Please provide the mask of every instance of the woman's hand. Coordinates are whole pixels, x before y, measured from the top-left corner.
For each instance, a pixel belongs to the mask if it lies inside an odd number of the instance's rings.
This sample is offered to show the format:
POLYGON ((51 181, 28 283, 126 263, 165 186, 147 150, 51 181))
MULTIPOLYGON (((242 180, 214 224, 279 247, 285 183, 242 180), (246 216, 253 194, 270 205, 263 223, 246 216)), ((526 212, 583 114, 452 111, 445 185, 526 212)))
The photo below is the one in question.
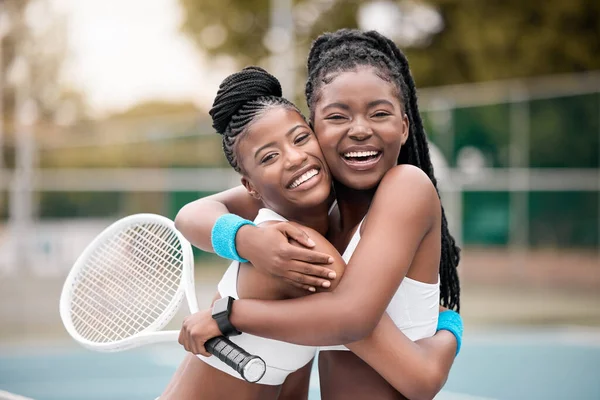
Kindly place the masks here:
POLYGON ((204 344, 210 339, 222 335, 216 322, 212 317, 212 309, 206 309, 193 314, 185 318, 183 322, 178 341, 185 349, 185 350, 194 354, 199 354, 208 357, 212 355, 206 351, 204 344))
POLYGON ((236 236, 236 247, 240 256, 248 260, 258 269, 283 279, 294 286, 313 292, 319 287, 327 288, 331 286, 329 279, 336 279, 336 273, 325 266, 333 263, 333 259, 330 255, 310 250, 315 244, 302 229, 288 222, 279 222, 258 227, 246 225, 239 229, 236 236))

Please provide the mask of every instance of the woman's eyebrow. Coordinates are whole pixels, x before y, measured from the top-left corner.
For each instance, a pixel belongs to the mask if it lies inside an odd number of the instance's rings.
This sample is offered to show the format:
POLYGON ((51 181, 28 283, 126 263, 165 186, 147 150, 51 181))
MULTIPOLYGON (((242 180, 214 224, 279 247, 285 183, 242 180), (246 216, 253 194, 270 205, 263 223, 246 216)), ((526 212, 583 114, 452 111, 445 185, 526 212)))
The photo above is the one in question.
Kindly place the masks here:
POLYGON ((380 100, 375 100, 368 103, 367 107, 370 108, 380 105, 387 105, 391 107, 393 107, 393 105, 390 101, 383 99, 378 99, 380 100))
MULTIPOLYGON (((257 158, 259 153, 266 148, 277 145, 276 144, 276 142, 272 141, 258 148, 255 153, 254 157, 257 158)), ((298 129, 304 127, 304 125, 300 124, 298 124, 291 128, 285 135, 286 137, 290 135, 298 129)))
POLYGON ((325 106, 322 110, 325 111, 330 108, 340 108, 345 110, 349 110, 350 108, 347 104, 336 102, 334 103, 332 103, 325 106))
POLYGON ((295 126, 289 130, 288 131, 285 135, 286 137, 293 133, 293 132, 299 128, 305 127, 303 126, 305 125, 299 124, 295 126))
POLYGON ((254 155, 255 158, 258 158, 259 153, 266 148, 271 147, 276 145, 276 142, 270 142, 262 146, 257 149, 254 155))

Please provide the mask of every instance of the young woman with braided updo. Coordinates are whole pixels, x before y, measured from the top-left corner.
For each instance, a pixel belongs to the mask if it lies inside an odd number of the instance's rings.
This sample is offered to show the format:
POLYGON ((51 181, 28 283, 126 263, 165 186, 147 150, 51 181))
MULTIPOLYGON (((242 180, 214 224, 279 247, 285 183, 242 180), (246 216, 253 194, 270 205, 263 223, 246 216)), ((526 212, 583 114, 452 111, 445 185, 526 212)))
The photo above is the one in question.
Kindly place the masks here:
MULTIPOLYGON (((459 289, 456 271, 458 251, 449 233, 437 191, 425 135, 417 107, 415 88, 405 57, 392 42, 377 33, 344 30, 322 36, 313 43, 308 62, 309 74, 306 91, 313 126, 333 178, 337 204, 329 215, 327 237, 337 250, 351 254, 345 276, 334 290, 285 301, 235 300, 229 321, 241 331, 287 342, 315 346, 344 344, 381 374, 377 374, 352 353, 344 351, 322 351, 320 356, 322 398, 399 398, 395 388, 410 398, 431 398, 443 384, 451 366, 457 345, 451 333, 439 332, 431 339, 422 339, 434 334, 438 308, 433 316, 431 299, 441 298, 442 305, 459 309, 459 289), (385 314, 385 310, 414 343, 397 331, 395 336, 381 327, 392 322, 385 314)), ((310 275, 328 276, 327 252, 285 246, 289 237, 311 247, 306 234, 296 226, 283 222, 266 227, 241 226, 234 239, 239 256, 248 258, 256 268, 292 281, 301 278, 308 287, 326 286, 327 281, 310 275)), ((187 205, 178 216, 175 224, 193 243, 204 250, 212 250, 211 231, 222 215, 230 212, 253 219, 261 205, 245 191, 234 189, 187 205)), ((188 351, 205 354, 203 342, 221 333, 207 309, 185 319, 180 340, 188 351)))
MULTIPOLYGON (((328 212, 331 189, 331 178, 319 146, 310 128, 296 107, 281 97, 281 89, 277 80, 261 68, 251 67, 224 79, 210 113, 216 130, 223 135, 224 152, 232 167, 242 175, 242 183, 250 195, 261 200, 263 207, 254 222, 264 227, 280 221, 286 221, 306 231, 316 243, 315 248, 331 254, 334 261, 329 267, 341 278, 346 263, 333 246, 323 237, 329 227, 328 212)), ((247 335, 231 338, 245 349, 264 358, 269 368, 258 386, 241 381, 235 372, 216 359, 201 357, 204 362, 186 360, 173 382, 162 395, 162 399, 181 399, 201 397, 205 399, 225 397, 266 399, 273 398, 306 398, 311 361, 316 349, 247 335), (187 382, 186 377, 193 377, 193 382, 187 382)), ((259 271, 247 263, 233 262, 219 284, 218 297, 281 299, 298 297, 308 293, 268 274, 259 271)), ((364 351, 377 352, 376 343, 385 344, 381 338, 394 339, 399 333, 387 315, 377 331, 378 335, 363 345, 364 351)), ((392 371, 390 363, 382 363, 379 358, 373 367, 392 371)), ((339 279, 334 281, 330 289, 334 289, 339 279)))

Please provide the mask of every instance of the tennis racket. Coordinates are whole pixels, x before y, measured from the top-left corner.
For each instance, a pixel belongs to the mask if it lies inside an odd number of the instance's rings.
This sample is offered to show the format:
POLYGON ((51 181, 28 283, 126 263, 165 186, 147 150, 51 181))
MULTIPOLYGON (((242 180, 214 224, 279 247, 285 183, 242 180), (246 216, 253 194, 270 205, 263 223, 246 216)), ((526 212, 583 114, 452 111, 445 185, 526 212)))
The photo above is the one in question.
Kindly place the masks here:
MULTIPOLYGON (((193 267, 193 257, 191 245, 176 228, 170 219, 155 214, 137 214, 120 219, 107 228, 92 241, 78 258, 67 277, 60 297, 60 315, 66 330, 80 344, 92 350, 107 352, 121 351, 151 343, 178 341, 179 331, 160 331, 173 317, 179 309, 185 295, 191 314, 199 310, 195 291, 193 267)), ((234 369, 248 382, 258 382, 265 373, 266 364, 260 357, 251 355, 223 336, 208 340, 205 344, 206 350, 234 369)))

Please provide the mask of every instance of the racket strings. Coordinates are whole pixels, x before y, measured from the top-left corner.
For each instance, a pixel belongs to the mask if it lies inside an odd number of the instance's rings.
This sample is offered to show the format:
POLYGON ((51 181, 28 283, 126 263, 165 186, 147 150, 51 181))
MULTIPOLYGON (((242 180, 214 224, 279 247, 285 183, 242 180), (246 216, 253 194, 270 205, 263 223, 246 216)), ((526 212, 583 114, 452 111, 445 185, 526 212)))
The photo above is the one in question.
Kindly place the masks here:
MULTIPOLYGON (((112 302, 100 302, 94 298, 94 303, 87 302, 87 308, 96 309, 96 314, 101 313, 107 314, 116 319, 115 323, 119 322, 121 330, 120 335, 128 335, 130 331, 134 333, 142 329, 158 317, 159 313, 141 309, 135 306, 136 302, 142 299, 131 298, 132 293, 145 293, 148 289, 137 287, 131 287, 134 292, 119 290, 114 290, 114 285, 106 285, 104 281, 97 276, 90 274, 86 283, 91 283, 93 287, 81 285, 79 289, 86 289, 85 293, 94 293, 102 300, 109 298, 112 302), (137 316, 137 318, 132 318, 132 316, 137 316)), ((105 332, 98 328, 103 326, 98 324, 97 318, 92 325, 87 324, 88 331, 96 329, 96 334, 102 336, 105 332)), ((112 273, 115 278, 127 279, 121 275, 112 270, 105 273, 112 273)), ((111 332, 111 326, 104 326, 104 329, 111 332)), ((85 295, 86 299, 91 300, 89 295, 85 295)), ((84 335, 89 336, 86 331, 82 331, 84 335)), ((113 329, 111 334, 116 337, 115 333, 113 329)), ((134 276, 130 283, 136 280, 134 276)))
MULTIPOLYGON (((149 286, 150 278, 147 276, 141 278, 135 274, 124 275, 120 272, 127 271, 121 268, 112 268, 111 272, 118 276, 124 280, 129 279, 131 284, 136 287, 133 288, 138 290, 138 294, 148 293, 155 286, 149 286)), ((114 257, 114 252, 107 251, 103 254, 109 262, 107 263, 104 258, 99 258, 94 254, 90 257, 99 264, 103 264, 110 268, 116 265, 121 265, 125 264, 129 269, 135 269, 135 261, 128 258, 119 257, 117 258, 114 257)), ((125 251, 130 251, 122 246, 117 242, 112 241, 103 245, 108 249, 115 248, 125 251)), ((180 278, 169 271, 172 274, 174 279, 170 280, 172 284, 176 284, 175 278, 176 279, 180 278)), ((138 256, 141 254, 136 250, 134 250, 133 254, 138 256)), ((168 304, 169 299, 165 298, 166 302, 165 305, 168 304)), ((117 256, 122 256, 122 253, 118 253, 117 256)), ((145 262, 147 260, 141 260, 145 262)))
POLYGON ((171 303, 179 288, 183 269, 183 257, 181 245, 176 234, 169 228, 159 224, 144 224, 130 227, 98 247, 89 258, 88 263, 75 283, 72 302, 72 318, 75 328, 85 339, 96 342, 115 341, 138 333, 157 321, 171 303))
MULTIPOLYGON (((119 291, 115 291, 114 287, 105 285, 102 279, 102 275, 90 273, 86 271, 88 279, 75 289, 78 290, 77 295, 84 296, 89 300, 94 302, 94 304, 85 303, 85 305, 94 307, 105 313, 113 313, 116 311, 122 311, 127 312, 127 315, 142 315, 144 312, 146 319, 151 318, 152 321, 160 315, 158 314, 153 315, 148 313, 148 310, 142 310, 125 297, 129 294, 119 291), (100 302, 95 297, 91 297, 88 293, 96 293, 100 292, 100 298, 109 297, 117 304, 104 304, 100 302)), ((134 331, 141 326, 132 326, 130 322, 120 317, 120 312, 113 315, 120 320, 121 323, 134 331)), ((88 325, 88 329, 97 329, 97 325, 88 325)), ((106 271, 121 276, 118 271, 106 271)), ((102 335, 103 333, 100 329, 97 334, 102 335)), ((110 325, 105 328, 110 330, 110 325)), ((85 319, 80 322, 86 323, 85 319)), ((143 289, 138 287, 134 289, 143 289)))
MULTIPOLYGON (((129 315, 134 315, 138 313, 139 324, 132 326, 121 318, 120 322, 124 324, 130 330, 134 332, 141 328, 142 329, 150 323, 158 318, 160 314, 155 312, 153 313, 148 313, 148 310, 141 309, 137 307, 133 309, 125 304, 133 305, 140 304, 138 303, 133 303, 126 298, 124 303, 123 295, 117 292, 111 291, 109 294, 118 302, 121 309, 128 312, 129 315)), ((136 275, 133 275, 126 277, 119 273, 122 270, 113 268, 111 272, 118 276, 122 279, 130 279, 135 283, 139 283, 143 285, 143 281, 140 281, 136 275)), ((126 259, 115 259, 109 256, 112 265, 120 265, 124 263, 129 267, 132 264, 126 259)), ((136 289, 138 294, 148 293, 154 287, 142 286, 137 285, 132 289, 136 289)), ((161 305, 164 307, 168 306, 170 299, 174 293, 171 293, 171 297, 167 298, 163 295, 159 300, 165 299, 165 302, 161 305)), ((111 246, 122 249, 122 247, 116 244, 104 244, 105 247, 111 248, 111 246)), ((148 299, 143 299, 137 298, 135 302, 148 301, 148 299)), ((95 289, 99 290, 102 288, 98 287, 95 289)), ((91 283, 95 283, 93 279, 91 283)))
MULTIPOLYGON (((164 240, 161 236, 167 228, 165 228, 157 233, 151 231, 142 226, 139 229, 151 237, 149 238, 145 235, 141 235, 136 231, 132 232, 138 237, 142 240, 151 245, 155 247, 157 252, 154 253, 155 256, 161 255, 162 256, 166 255, 170 257, 173 261, 177 262, 181 262, 181 258, 179 256, 181 253, 181 248, 173 245, 170 241, 177 238, 175 233, 169 230, 168 240, 164 240), (169 250, 165 251, 165 249, 160 245, 166 245, 169 250)), ((176 243, 179 244, 178 240, 176 243)))
MULTIPOLYGON (((139 316, 143 319, 142 320, 137 322, 141 322, 143 325, 147 325, 148 320, 148 316, 147 314, 145 315, 143 314, 139 316), (145 322, 147 324, 143 324, 145 322)), ((128 312, 130 315, 136 312, 138 310, 131 310, 131 308, 127 307, 123 307, 122 301, 121 302, 121 308, 125 308, 128 312)), ((138 293, 145 293, 148 291, 146 290, 142 290, 140 291, 138 287, 138 293)), ((156 319, 157 315, 153 315, 155 316, 152 316, 152 320, 156 319)), ((130 324, 126 327, 130 329, 132 329, 131 325, 130 324)), ((132 328, 135 329, 134 330, 139 327, 139 324, 132 328)), ((119 322, 123 323, 122 318, 119 322)), ((131 276, 135 279, 135 275, 131 276)), ((140 301, 140 299, 136 299, 136 301, 140 301)), ((121 274, 121 279, 123 279, 122 275, 121 274)), ((113 291, 113 295, 114 297, 114 293, 113 291)), ((122 296, 120 296, 121 298, 122 299, 122 296)))
MULTIPOLYGON (((135 268, 135 263, 139 262, 147 264, 149 260, 156 263, 168 262, 167 260, 161 259, 154 259, 147 257, 143 250, 138 248, 128 249, 117 241, 111 239, 111 242, 104 245, 109 249, 114 248, 121 249, 124 253, 131 252, 135 258, 134 260, 129 257, 115 260, 110 251, 105 252, 104 255, 111 262, 106 265, 120 265, 124 262, 129 267, 135 268)), ((123 276, 123 278, 134 279, 135 283, 139 283, 138 289, 142 289, 144 293, 148 293, 149 289, 153 289, 153 286, 147 286, 151 283, 150 276, 144 276, 142 280, 138 275, 135 274, 128 277, 123 276)), ((181 274, 177 274, 169 269, 161 270, 164 275, 157 276, 172 285, 178 285, 181 274)), ((99 259, 92 255, 93 258, 97 260, 98 263, 104 263, 104 259, 99 259)), ((121 272, 121 269, 116 269, 115 273, 121 272)), ((117 255, 122 256, 123 252, 117 255)), ((140 272, 150 272, 144 270, 140 272)), ((172 266, 174 263, 168 263, 172 266)))

